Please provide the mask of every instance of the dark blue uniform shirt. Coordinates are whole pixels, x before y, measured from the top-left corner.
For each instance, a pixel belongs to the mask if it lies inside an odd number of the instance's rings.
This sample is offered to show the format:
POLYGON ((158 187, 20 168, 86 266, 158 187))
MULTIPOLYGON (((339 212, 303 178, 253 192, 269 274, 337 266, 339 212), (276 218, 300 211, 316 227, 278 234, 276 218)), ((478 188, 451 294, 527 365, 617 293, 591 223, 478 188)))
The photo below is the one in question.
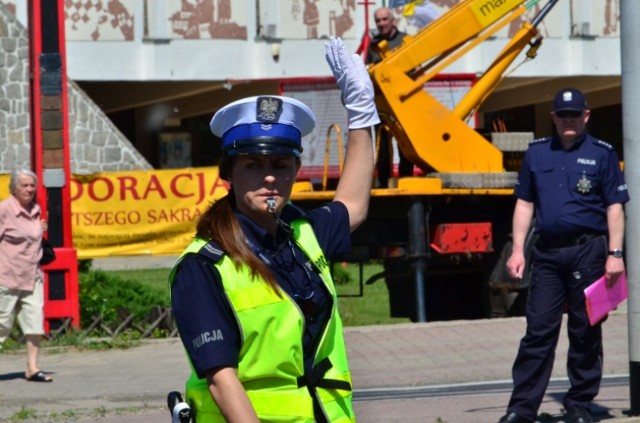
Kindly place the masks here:
MULTIPOLYGON (((205 371, 220 367, 237 367, 239 362, 240 340, 239 329, 230 305, 225 295, 218 271, 213 267, 210 260, 200 254, 191 254, 182 261, 174 279, 171 292, 173 313, 185 348, 199 377, 204 377, 205 371)), ((274 277, 286 294, 295 299, 305 316, 305 332, 303 340, 307 369, 313 362, 312 352, 330 315, 332 300, 321 279, 300 249, 287 236, 277 240, 241 213, 236 214, 245 235, 255 252, 265 257, 267 265, 272 269, 274 277)), ((291 206, 286 206, 281 216, 282 220, 289 222, 301 215, 309 220, 327 260, 339 259, 350 251, 351 245, 348 211, 341 202, 332 202, 324 206, 305 213, 291 206)))
POLYGON ((565 235, 573 235, 591 232, 604 234, 608 232, 606 209, 609 205, 617 203, 625 204, 629 199, 627 189, 617 156, 612 146, 585 133, 576 142, 571 148, 565 151, 557 137, 549 137, 537 140, 530 144, 524 158, 515 189, 515 195, 522 200, 535 203, 536 232, 544 236, 565 235))

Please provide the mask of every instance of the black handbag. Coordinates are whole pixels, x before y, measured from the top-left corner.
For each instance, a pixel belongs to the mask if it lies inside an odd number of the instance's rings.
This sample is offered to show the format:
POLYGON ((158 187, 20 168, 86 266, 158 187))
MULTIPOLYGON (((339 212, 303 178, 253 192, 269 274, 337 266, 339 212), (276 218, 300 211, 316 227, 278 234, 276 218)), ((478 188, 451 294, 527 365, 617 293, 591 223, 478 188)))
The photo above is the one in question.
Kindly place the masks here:
POLYGON ((56 256, 55 251, 51 243, 47 239, 43 237, 42 240, 42 249, 43 253, 39 263, 41 265, 46 265, 50 263, 55 260, 56 256))

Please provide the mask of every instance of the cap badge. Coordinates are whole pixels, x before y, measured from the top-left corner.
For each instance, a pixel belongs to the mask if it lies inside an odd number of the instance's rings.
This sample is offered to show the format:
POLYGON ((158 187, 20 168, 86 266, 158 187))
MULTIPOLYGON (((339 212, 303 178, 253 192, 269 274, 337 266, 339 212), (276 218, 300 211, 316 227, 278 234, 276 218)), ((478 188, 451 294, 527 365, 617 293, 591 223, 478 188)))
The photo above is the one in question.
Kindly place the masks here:
POLYGON ((587 178, 585 173, 583 171, 582 177, 578 180, 577 187, 577 191, 582 194, 587 194, 591 191, 592 187, 591 181, 587 178))
POLYGON ((566 102, 571 102, 572 100, 572 92, 570 91, 565 91, 563 94, 563 101, 566 102))
POLYGON ((267 123, 276 123, 281 115, 283 107, 282 106, 282 100, 277 98, 271 97, 258 97, 257 101, 256 120, 260 122, 267 123))

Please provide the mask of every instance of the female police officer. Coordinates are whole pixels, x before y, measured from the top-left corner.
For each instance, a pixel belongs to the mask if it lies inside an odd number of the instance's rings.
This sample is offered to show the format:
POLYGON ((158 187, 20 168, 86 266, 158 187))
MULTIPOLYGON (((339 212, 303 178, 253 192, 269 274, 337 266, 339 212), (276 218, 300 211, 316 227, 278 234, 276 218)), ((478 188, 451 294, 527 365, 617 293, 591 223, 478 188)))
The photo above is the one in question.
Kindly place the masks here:
POLYGON ((315 124, 314 114, 304 104, 291 98, 271 96, 253 97, 237 101, 219 110, 212 119, 211 130, 222 139, 224 152, 219 173, 231 184, 229 194, 215 203, 199 220, 195 239, 178 261, 172 272, 172 305, 179 332, 194 371, 187 384, 187 400, 195 410, 197 421, 253 422, 257 421, 300 422, 350 422, 355 420, 351 403, 351 388, 341 323, 327 261, 347 252, 350 247, 350 233, 366 218, 373 167, 373 155, 370 127, 379 122, 370 79, 358 55, 348 55, 341 39, 332 39, 326 46, 326 58, 340 87, 349 118, 349 134, 343 171, 333 201, 320 208, 305 212, 288 203, 295 177, 300 166, 301 138, 312 130, 315 124))

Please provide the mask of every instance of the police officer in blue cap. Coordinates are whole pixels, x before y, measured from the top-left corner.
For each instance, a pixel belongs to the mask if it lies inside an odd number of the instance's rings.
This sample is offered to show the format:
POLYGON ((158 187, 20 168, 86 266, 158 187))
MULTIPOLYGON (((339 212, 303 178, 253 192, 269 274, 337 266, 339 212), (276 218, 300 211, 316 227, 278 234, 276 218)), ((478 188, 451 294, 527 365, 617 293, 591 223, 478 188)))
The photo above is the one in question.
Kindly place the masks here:
POLYGON ((612 146, 589 135, 585 128, 591 114, 582 91, 567 87, 556 94, 551 115, 557 135, 534 141, 527 150, 515 189, 517 199, 513 219, 513 252, 506 265, 512 277, 521 278, 525 268, 524 245, 528 230, 535 216, 535 232, 540 236, 532 251, 531 281, 526 311, 527 331, 521 342, 512 371, 514 386, 506 415, 500 419, 500 423, 527 423, 535 420, 551 374, 563 313, 567 310, 569 346, 567 370, 571 386, 563 400, 567 423, 591 423, 590 404, 598 393, 602 374, 602 333, 601 322, 591 327, 586 310, 584 289, 605 274, 608 286, 613 286, 625 269, 623 257, 624 215, 623 205, 630 200, 618 158, 612 146))
POLYGON ((292 98, 266 95, 242 99, 224 107, 215 114, 211 122, 211 131, 222 139, 223 157, 219 167, 221 176, 231 185, 228 195, 215 203, 202 216, 197 225, 195 238, 177 262, 171 273, 172 306, 178 329, 193 371, 186 388, 186 400, 196 412, 197 421, 208 422, 310 422, 355 421, 351 400, 351 381, 336 297, 328 262, 350 250, 350 234, 366 219, 373 169, 371 127, 379 122, 370 78, 360 57, 348 53, 341 39, 332 39, 326 46, 326 57, 340 88, 349 119, 349 133, 343 170, 333 200, 320 208, 304 211, 289 203, 302 152, 301 139, 314 129, 315 115, 306 105, 292 98))

